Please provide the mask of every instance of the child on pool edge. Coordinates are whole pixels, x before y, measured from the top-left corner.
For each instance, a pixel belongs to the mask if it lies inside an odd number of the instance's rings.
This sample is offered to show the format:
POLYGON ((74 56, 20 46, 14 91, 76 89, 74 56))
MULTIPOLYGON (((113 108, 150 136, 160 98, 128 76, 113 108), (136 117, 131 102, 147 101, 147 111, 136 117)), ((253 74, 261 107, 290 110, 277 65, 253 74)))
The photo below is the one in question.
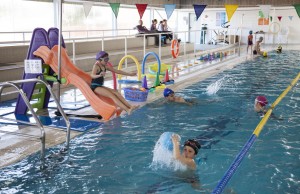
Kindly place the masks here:
POLYGON ((179 145, 180 147, 179 137, 177 134, 173 134, 172 136, 173 148, 173 155, 176 160, 180 161, 180 162, 188 167, 188 169, 195 170, 196 170, 196 164, 194 159, 198 152, 201 147, 201 146, 196 140, 192 139, 188 139, 184 144, 184 146, 182 154, 181 155, 180 150, 179 145))
POLYGON ((120 93, 116 90, 104 86, 104 80, 106 73, 107 70, 119 74, 130 76, 134 76, 137 74, 133 72, 131 73, 130 73, 115 69, 113 67, 106 65, 109 61, 109 55, 106 51, 101 51, 96 54, 96 61, 93 67, 91 74, 92 79, 91 86, 90 86, 93 91, 98 95, 99 95, 111 98, 117 106, 124 110, 129 114, 135 109, 139 107, 138 106, 134 106, 128 103, 120 93))
POLYGON ((163 94, 166 99, 171 102, 186 103, 184 104, 192 105, 192 102, 189 102, 183 98, 179 96, 175 96, 175 92, 172 90, 168 88, 165 88, 163 94))
POLYGON ((249 46, 251 49, 250 53, 252 53, 253 39, 253 34, 252 36, 253 32, 252 30, 249 31, 248 40, 247 53, 248 53, 249 46))

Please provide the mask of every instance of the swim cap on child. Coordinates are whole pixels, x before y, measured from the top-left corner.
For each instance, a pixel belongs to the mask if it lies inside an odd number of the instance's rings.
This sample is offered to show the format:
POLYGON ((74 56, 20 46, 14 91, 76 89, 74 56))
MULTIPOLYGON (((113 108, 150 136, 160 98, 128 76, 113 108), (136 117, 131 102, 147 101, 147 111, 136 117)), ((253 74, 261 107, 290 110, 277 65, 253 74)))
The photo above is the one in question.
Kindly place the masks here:
POLYGON ((255 100, 257 102, 262 106, 266 106, 268 103, 267 98, 264 96, 257 96, 255 100))
POLYGON ((266 57, 268 56, 268 54, 265 50, 265 52, 263 52, 263 56, 266 57))
POLYGON ((253 34, 253 31, 251 30, 250 29, 249 34, 253 34))
POLYGON ((163 95, 164 93, 164 97, 168 97, 170 94, 174 93, 174 91, 168 88, 165 88, 164 91, 163 95))
POLYGON ((262 35, 260 38, 259 36, 259 41, 262 41, 263 39, 262 35))
POLYGON ((201 146, 198 141, 197 141, 193 139, 188 139, 184 144, 184 146, 188 146, 193 148, 195 152, 195 156, 198 152, 198 151, 201 147, 201 146))
POLYGON ((102 58, 106 55, 107 55, 109 54, 104 51, 99 51, 96 55, 96 60, 100 60, 100 58, 102 58))

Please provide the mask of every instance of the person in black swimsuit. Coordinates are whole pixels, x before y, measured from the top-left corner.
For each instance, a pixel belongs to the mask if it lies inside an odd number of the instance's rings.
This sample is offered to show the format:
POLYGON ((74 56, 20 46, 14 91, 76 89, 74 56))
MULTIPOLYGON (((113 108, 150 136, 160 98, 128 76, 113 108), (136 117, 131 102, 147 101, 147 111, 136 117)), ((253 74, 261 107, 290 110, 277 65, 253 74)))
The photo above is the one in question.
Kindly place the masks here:
POLYGON ((124 110, 129 114, 138 106, 134 106, 130 105, 118 91, 107 87, 103 85, 104 83, 104 78, 107 70, 120 74, 130 76, 136 76, 136 73, 129 73, 119 70, 115 69, 111 66, 107 66, 109 59, 108 55, 105 51, 101 51, 97 53, 96 57, 96 61, 93 67, 91 75, 92 79, 91 85, 91 89, 97 94, 103 96, 111 98, 117 106, 124 110))

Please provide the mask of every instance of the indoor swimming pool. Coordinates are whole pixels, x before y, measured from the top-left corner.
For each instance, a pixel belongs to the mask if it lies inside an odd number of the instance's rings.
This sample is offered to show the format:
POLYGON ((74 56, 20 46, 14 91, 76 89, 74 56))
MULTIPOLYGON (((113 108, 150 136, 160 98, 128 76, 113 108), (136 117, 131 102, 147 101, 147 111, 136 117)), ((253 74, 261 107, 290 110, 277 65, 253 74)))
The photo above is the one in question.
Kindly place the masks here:
MULTIPOLYGON (((178 94, 196 101, 193 106, 165 102, 161 99, 146 105, 134 112, 129 116, 122 116, 102 124, 99 128, 87 132, 71 140, 69 153, 59 154, 60 146, 47 149, 46 169, 40 170, 40 153, 32 155, 13 165, 0 169, 0 192, 11 193, 178 193, 211 193, 230 165, 251 135, 261 118, 253 109, 254 99, 259 95, 265 95, 269 101, 270 106, 300 71, 300 52, 286 50, 282 53, 270 52, 267 58, 257 57, 242 63, 231 69, 181 90, 178 94), (181 143, 190 138, 197 138, 202 146, 196 159, 197 168, 195 172, 176 170, 172 167, 153 162, 154 146, 160 135, 165 131, 175 132, 181 136, 181 143)), ((299 193, 300 183, 300 143, 299 139, 300 115, 299 107, 300 101, 300 91, 299 84, 294 87, 274 110, 274 116, 270 118, 260 135, 225 189, 224 193, 249 193, 262 194, 285 193, 299 193)))

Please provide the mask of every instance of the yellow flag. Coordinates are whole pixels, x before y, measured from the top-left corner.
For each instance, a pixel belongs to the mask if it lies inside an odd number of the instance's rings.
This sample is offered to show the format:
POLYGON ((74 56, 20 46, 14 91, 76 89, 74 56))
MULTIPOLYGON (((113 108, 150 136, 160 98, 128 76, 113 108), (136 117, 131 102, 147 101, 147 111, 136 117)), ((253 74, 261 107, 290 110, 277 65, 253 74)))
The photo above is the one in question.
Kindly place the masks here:
POLYGON ((238 5, 234 4, 230 5, 226 5, 225 3, 226 12, 228 19, 229 22, 231 18, 238 7, 238 5))

